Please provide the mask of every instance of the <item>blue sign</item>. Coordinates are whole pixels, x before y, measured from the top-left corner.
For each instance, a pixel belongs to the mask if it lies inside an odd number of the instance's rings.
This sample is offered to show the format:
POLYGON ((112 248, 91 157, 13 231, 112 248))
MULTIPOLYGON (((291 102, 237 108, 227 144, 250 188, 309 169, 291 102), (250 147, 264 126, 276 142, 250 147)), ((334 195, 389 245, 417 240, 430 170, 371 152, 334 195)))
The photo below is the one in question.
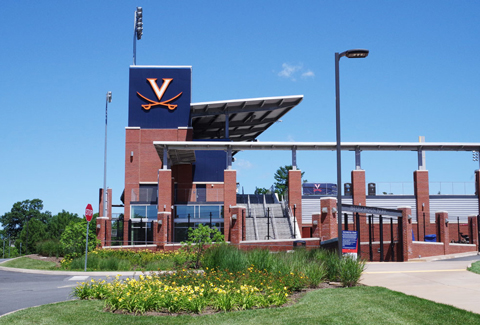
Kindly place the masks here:
POLYGON ((356 231, 349 231, 343 230, 342 233, 342 253, 357 253, 358 251, 358 232, 356 231))
POLYGON ((191 67, 164 67, 142 66, 130 66, 129 91, 129 112, 128 127, 135 127, 161 129, 175 129, 179 127, 187 127, 191 126, 190 106, 191 102, 191 77, 192 71, 191 67))

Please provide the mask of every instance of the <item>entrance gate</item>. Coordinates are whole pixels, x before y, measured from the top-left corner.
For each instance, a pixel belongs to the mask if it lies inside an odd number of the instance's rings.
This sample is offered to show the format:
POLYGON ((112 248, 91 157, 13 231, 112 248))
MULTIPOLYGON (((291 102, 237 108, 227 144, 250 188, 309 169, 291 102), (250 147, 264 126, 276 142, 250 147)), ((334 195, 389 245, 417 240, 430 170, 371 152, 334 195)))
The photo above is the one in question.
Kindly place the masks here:
POLYGON ((401 222, 402 212, 398 210, 363 206, 342 204, 342 211, 345 212, 343 216, 345 230, 349 230, 349 218, 351 215, 351 224, 353 229, 358 232, 358 255, 366 257, 368 253, 369 261, 377 260, 382 261, 401 261, 403 256, 403 248, 402 235, 403 231, 401 222), (361 248, 362 237, 366 241, 368 237, 368 250, 361 248))

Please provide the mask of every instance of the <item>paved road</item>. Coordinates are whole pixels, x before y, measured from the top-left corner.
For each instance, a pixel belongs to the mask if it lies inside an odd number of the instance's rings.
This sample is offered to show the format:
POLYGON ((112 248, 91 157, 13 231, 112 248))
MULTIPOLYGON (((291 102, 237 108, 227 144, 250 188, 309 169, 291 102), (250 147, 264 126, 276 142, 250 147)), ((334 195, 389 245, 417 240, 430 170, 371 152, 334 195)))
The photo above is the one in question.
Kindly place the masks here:
POLYGON ((40 305, 73 299, 70 295, 77 281, 69 281, 73 277, 69 275, 52 275, 36 274, 20 273, 0 270, 0 315, 2 315, 16 310, 40 305))
POLYGON ((379 262, 367 263, 366 269, 361 278, 361 283, 370 286, 379 286, 441 303, 450 305, 480 314, 480 275, 465 270, 469 265, 477 260, 480 260, 480 256, 475 255, 473 256, 463 256, 459 258, 439 260, 425 259, 403 263, 394 263, 390 262, 380 263, 379 262))

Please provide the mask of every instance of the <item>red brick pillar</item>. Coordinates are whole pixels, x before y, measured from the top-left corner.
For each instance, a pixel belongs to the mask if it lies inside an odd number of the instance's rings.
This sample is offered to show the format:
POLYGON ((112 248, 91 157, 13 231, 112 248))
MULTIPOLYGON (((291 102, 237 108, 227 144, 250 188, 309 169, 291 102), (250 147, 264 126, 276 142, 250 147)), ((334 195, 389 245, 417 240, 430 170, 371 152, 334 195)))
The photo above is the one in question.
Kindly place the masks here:
POLYGON ((320 232, 323 238, 322 240, 327 240, 338 237, 338 231, 337 214, 336 210, 337 206, 337 199, 328 197, 326 198, 321 198, 320 202, 321 210, 321 228, 320 232), (332 210, 335 209, 335 212, 332 210))
POLYGON ((399 217, 398 223, 401 224, 401 228, 399 227, 402 231, 399 235, 399 238, 401 238, 402 250, 402 260, 405 262, 409 260, 409 258, 413 257, 412 246, 412 224, 411 207, 398 207, 398 210, 402 211, 402 217, 399 217))
POLYGON ((157 218, 157 222, 155 225, 156 228, 154 232, 154 240, 157 246, 157 247, 161 247, 165 248, 165 244, 167 244, 169 240, 171 243, 171 237, 168 236, 169 230, 169 226, 171 218, 171 212, 158 212, 157 218))
MULTIPOLYGON (((354 170, 351 172, 352 190, 352 199, 353 205, 357 205, 366 206, 366 193, 365 170, 354 170)), ((360 218, 360 234, 368 234, 368 226, 366 221, 367 219, 365 214, 359 214, 360 218)), ((355 214, 353 220, 356 229, 357 231, 356 223, 356 219, 355 214)))
POLYGON ((232 213, 231 208, 236 206, 236 170, 224 170, 224 236, 226 241, 230 241, 230 231, 231 219, 232 213))
POLYGON ((242 241, 243 225, 243 217, 242 217, 245 213, 245 208, 236 206, 232 206, 231 210, 232 216, 232 221, 230 235, 230 240, 231 244, 238 245, 242 241))
POLYGON ((437 231, 437 242, 443 242, 444 246, 444 255, 450 254, 449 253, 449 245, 450 241, 449 236, 449 224, 447 223, 448 217, 448 212, 444 211, 437 211, 435 214, 436 225, 438 230, 437 231))
POLYGON ((96 220, 96 233, 97 237, 101 242, 101 247, 107 246, 111 246, 111 227, 112 205, 112 189, 107 189, 107 216, 104 216, 104 203, 103 188, 101 188, 99 192, 99 216, 96 220))
POLYGON ((479 239, 478 224, 477 215, 469 215, 468 218, 468 224, 469 236, 470 244, 475 244, 478 252, 479 244, 479 239))
MULTIPOLYGON (((162 219, 162 227, 163 231, 167 232, 164 238, 161 237, 157 239, 161 242, 167 242, 167 234, 168 232, 168 237, 172 242, 173 234, 173 220, 172 215, 173 195, 173 190, 172 171, 169 169, 160 169, 158 172, 158 204, 157 208, 159 213, 166 212, 165 216, 168 216, 166 220, 162 219)), ((158 215, 157 218, 158 221, 158 215)))
POLYGON ((429 186, 428 171, 424 170, 416 170, 414 173, 414 191, 416 199, 416 211, 419 225, 418 225, 420 234, 416 240, 420 241, 424 241, 424 235, 431 233, 430 224, 430 216, 429 193, 429 186), (424 227, 423 216, 425 213, 425 234, 424 231, 424 227))
POLYGON ((313 226, 312 233, 312 238, 320 238, 321 242, 322 240, 322 232, 321 234, 322 226, 322 215, 321 213, 319 214, 313 214, 312 217, 312 228, 313 226))
POLYGON ((296 221, 298 225, 301 237, 302 235, 302 189, 301 170, 289 170, 288 175, 288 203, 291 210, 294 214, 294 206, 296 205, 295 211, 296 221))

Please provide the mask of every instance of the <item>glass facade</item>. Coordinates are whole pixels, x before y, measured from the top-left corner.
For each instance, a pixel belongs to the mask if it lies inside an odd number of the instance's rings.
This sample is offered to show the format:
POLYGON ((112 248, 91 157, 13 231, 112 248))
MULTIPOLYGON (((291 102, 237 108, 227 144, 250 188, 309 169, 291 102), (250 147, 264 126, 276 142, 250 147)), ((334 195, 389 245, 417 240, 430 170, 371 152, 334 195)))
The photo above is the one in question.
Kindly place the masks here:
POLYGON ((212 228, 217 228, 223 235, 224 231, 224 209, 223 205, 175 205, 174 232, 174 242, 186 241, 188 233, 188 228, 197 228, 199 224, 206 225, 212 228))

